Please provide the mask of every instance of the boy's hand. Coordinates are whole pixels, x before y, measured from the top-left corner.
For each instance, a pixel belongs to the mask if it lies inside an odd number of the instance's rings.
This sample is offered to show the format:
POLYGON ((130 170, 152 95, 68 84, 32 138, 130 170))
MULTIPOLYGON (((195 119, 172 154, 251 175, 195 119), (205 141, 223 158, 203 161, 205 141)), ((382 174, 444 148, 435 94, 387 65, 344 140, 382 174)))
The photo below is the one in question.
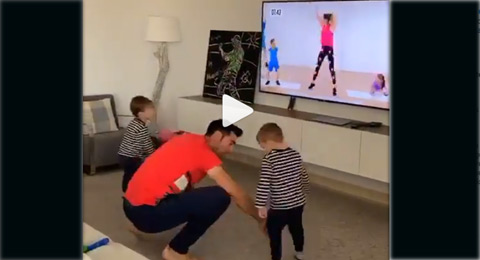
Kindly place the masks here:
POLYGON ((258 210, 258 214, 261 219, 266 219, 268 214, 267 211, 267 210, 264 206, 263 208, 259 208, 258 210))

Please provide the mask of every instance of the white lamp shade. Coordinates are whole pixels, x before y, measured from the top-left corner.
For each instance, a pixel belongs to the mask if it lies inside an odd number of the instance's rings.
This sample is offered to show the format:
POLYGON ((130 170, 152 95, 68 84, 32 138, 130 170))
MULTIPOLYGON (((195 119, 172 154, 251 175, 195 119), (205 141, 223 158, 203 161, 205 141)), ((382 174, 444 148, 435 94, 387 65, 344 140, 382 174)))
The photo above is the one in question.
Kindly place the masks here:
POLYGON ((174 18, 164 17, 151 16, 148 18, 148 22, 146 36, 146 41, 155 42, 176 42, 180 41, 180 31, 179 24, 178 20, 174 18))

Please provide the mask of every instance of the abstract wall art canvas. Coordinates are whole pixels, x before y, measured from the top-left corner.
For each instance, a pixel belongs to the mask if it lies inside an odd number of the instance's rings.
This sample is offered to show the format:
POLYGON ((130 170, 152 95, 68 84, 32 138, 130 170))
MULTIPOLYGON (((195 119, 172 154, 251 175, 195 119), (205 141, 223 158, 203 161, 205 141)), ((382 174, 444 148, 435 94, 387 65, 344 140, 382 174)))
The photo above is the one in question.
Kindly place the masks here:
POLYGON ((255 86, 257 81, 258 65, 261 48, 261 32, 222 31, 216 30, 212 30, 210 34, 207 61, 204 85, 203 96, 210 97, 221 98, 224 93, 240 101, 247 103, 254 103, 255 86))

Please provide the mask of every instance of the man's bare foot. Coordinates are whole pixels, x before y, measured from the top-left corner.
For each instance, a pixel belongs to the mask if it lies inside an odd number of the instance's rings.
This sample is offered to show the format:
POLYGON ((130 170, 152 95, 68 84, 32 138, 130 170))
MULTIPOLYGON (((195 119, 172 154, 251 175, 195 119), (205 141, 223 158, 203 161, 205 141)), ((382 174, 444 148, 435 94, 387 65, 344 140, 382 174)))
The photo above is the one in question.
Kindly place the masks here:
POLYGON ((163 250, 162 254, 162 258, 163 256, 164 260, 201 260, 189 254, 183 255, 176 252, 168 246, 163 250))
POLYGON ((189 255, 183 255, 179 254, 172 249, 168 246, 163 250, 162 255, 163 259, 166 260, 190 260, 188 256, 189 255))

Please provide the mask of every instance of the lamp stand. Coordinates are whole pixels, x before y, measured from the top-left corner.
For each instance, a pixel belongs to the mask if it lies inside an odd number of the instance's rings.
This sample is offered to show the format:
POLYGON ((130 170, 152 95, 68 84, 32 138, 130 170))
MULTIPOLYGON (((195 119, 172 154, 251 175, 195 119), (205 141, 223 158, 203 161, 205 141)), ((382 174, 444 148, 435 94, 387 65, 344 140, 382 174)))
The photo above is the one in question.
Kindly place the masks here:
POLYGON ((159 101, 160 101, 165 79, 169 69, 168 52, 167 43, 165 42, 160 42, 158 46, 158 48, 156 52, 154 52, 154 56, 158 59, 159 65, 159 70, 152 96, 152 100, 157 108, 159 105, 159 101))

